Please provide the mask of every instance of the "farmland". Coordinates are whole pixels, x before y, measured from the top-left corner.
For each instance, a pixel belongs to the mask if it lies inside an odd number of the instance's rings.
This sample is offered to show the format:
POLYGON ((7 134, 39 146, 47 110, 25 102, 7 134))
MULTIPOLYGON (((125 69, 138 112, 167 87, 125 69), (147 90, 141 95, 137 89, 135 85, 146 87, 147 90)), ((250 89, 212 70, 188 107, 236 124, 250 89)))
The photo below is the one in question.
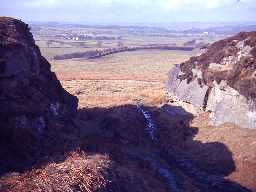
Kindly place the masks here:
POLYGON ((142 100, 149 104, 158 104, 165 100, 165 87, 167 80, 168 72, 174 64, 180 63, 197 54, 200 47, 221 38, 222 36, 198 34, 190 35, 171 32, 164 28, 146 27, 122 26, 124 27, 112 26, 60 26, 56 25, 44 26, 32 26, 32 31, 43 55, 49 60, 52 65, 52 70, 55 72, 65 88, 79 97, 80 107, 88 107, 111 106, 132 103, 136 100, 142 100), (82 53, 112 49, 122 49, 127 47, 128 51, 112 54, 108 54, 102 57, 91 59, 84 57, 79 58, 82 53), (72 55, 73 54, 79 55, 76 58, 66 59, 61 59, 55 60, 56 56, 72 55), (162 47, 183 48, 188 48, 192 46, 193 50, 175 50, 161 49, 162 47), (140 49, 133 51, 129 51, 129 49, 136 47, 146 47, 146 49, 140 49))

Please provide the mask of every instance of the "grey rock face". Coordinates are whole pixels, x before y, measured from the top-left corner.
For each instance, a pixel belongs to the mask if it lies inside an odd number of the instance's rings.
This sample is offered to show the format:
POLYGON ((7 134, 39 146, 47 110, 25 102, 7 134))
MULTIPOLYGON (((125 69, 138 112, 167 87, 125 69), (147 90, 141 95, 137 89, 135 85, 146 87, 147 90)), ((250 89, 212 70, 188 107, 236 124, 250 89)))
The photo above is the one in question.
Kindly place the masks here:
POLYGON ((211 123, 216 126, 220 125, 225 122, 230 122, 245 128, 255 128, 256 126, 256 112, 253 107, 253 103, 251 103, 243 96, 239 94, 239 92, 225 84, 224 80, 220 84, 214 83, 214 86, 208 98, 207 106, 207 110, 208 110, 212 111, 211 116, 211 123))
POLYGON ((197 107, 202 108, 204 107, 204 101, 208 87, 204 85, 202 86, 199 85, 198 80, 197 78, 191 82, 189 83, 185 80, 180 80, 178 77, 181 73, 180 67, 181 66, 177 65, 170 71, 169 75, 168 88, 169 93, 175 98, 192 104, 197 107))
POLYGON ((207 110, 211 112, 211 123, 217 126, 221 124, 230 122, 245 128, 256 128, 256 73, 256 32, 242 32, 232 37, 219 41, 218 41, 207 47, 206 51, 196 57, 192 57, 187 61, 176 66, 170 71, 167 88, 171 96, 177 99, 191 104, 204 110, 207 110))
POLYGON ((256 128, 256 112, 254 102, 250 101, 236 90, 227 85, 225 81, 223 81, 219 84, 215 82, 213 84, 213 88, 206 85, 200 86, 197 79, 194 80, 187 84, 187 80, 181 80, 178 78, 181 73, 180 66, 176 65, 169 73, 169 79, 167 87, 170 96, 176 99, 186 102, 190 103, 195 106, 199 108, 211 111, 211 125, 218 126, 224 123, 230 122, 244 128, 256 128))

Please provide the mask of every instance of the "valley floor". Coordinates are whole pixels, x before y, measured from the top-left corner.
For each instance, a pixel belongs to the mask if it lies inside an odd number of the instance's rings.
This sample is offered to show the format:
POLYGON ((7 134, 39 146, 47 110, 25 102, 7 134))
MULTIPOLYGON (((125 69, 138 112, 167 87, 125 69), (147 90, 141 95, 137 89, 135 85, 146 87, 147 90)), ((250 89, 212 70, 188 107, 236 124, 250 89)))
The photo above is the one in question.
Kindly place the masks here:
POLYGON ((168 72, 174 64, 180 63, 195 53, 166 51, 140 51, 131 53, 122 53, 93 60, 81 60, 51 61, 53 68, 65 89, 79 98, 79 109, 77 117, 71 126, 78 132, 73 134, 67 133, 59 143, 73 146, 68 148, 61 146, 63 153, 59 154, 49 154, 48 158, 37 166, 23 172, 16 172, 8 174, 1 179, 3 191, 97 191, 122 192, 129 191, 136 192, 195 191, 256 191, 256 141, 256 130, 241 129, 228 123, 219 127, 209 126, 209 114, 198 110, 187 104, 174 101, 166 95, 165 86, 168 76, 168 72), (152 123, 154 127, 154 138, 151 137, 152 123))
MULTIPOLYGON (((140 51, 131 53, 121 53, 115 56, 109 56, 99 59, 88 61, 84 65, 84 61, 71 61, 71 70, 67 73, 65 73, 59 63, 55 62, 54 68, 61 79, 65 88, 79 97, 80 104, 79 108, 113 108, 125 105, 136 105, 136 102, 140 101, 146 106, 151 106, 157 110, 159 117, 169 115, 161 109, 166 105, 170 105, 180 107, 185 110, 187 114, 194 115, 188 127, 191 129, 195 129, 197 133, 190 139, 185 139, 174 144, 190 154, 194 160, 208 171, 218 174, 225 175, 226 177, 252 189, 256 191, 256 174, 252 170, 256 170, 256 142, 255 144, 256 131, 242 129, 230 124, 223 125, 217 128, 209 126, 209 114, 195 109, 190 105, 182 103, 170 103, 170 98, 167 97, 165 89, 169 69, 175 64, 182 62, 195 53, 184 52, 180 51, 140 51), (70 75, 78 68, 80 72, 75 75, 70 75)), ((153 119, 159 120, 160 127, 172 127, 169 123, 174 123, 168 119, 160 120, 153 116, 153 119)), ((164 138, 166 143, 171 138, 164 138)), ((168 114, 173 116, 175 114, 168 114)))
POLYGON ((171 51, 150 50, 146 51, 126 52, 108 56, 99 59, 83 60, 74 60, 52 61, 53 66, 53 70, 57 72, 57 76, 62 82, 65 88, 73 94, 77 95, 79 99, 79 108, 90 107, 107 107, 116 106, 124 104, 134 104, 134 101, 141 100, 145 103, 154 105, 161 104, 165 99, 165 87, 166 85, 168 72, 173 65, 185 60, 189 58, 194 53, 183 51, 171 51))

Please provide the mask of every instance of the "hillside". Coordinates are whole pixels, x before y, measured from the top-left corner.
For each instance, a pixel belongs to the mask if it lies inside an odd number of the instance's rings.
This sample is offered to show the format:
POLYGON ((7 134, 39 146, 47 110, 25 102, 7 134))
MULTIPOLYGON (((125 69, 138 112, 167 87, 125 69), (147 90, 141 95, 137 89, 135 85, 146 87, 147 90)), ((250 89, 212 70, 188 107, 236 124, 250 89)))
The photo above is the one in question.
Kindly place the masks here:
MULTIPOLYGON (((0 64, 1 68, 0 79, 0 124, 0 191, 7 192, 45 191, 50 192, 57 191, 68 192, 72 191, 119 192, 133 191, 138 192, 159 192, 176 191, 193 192, 204 191, 215 192, 224 191, 231 192, 256 191, 255 180, 255 140, 256 132, 248 129, 241 129, 232 125, 216 128, 207 125, 207 113, 194 113, 188 110, 186 105, 177 106, 173 101, 168 102, 164 94, 165 88, 153 89, 164 84, 167 77, 157 78, 163 75, 163 65, 167 69, 167 64, 157 63, 153 66, 140 62, 126 66, 114 61, 115 70, 106 65, 92 62, 88 65, 69 63, 65 65, 60 64, 55 67, 57 76, 51 70, 51 66, 41 54, 35 43, 27 25, 20 21, 10 18, 0 17, 0 64), (138 72, 138 68, 143 70, 138 72), (56 76, 60 78, 60 83, 56 76)), ((188 57, 179 52, 183 61, 188 57)), ((152 60, 152 53, 147 59, 152 60)))

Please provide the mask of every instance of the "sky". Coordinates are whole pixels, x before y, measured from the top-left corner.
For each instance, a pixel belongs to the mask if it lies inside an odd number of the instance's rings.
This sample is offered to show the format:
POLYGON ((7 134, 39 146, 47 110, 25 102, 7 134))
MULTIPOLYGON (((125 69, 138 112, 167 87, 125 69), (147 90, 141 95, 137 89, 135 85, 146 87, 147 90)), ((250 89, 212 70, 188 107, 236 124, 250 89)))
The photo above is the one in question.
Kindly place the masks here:
POLYGON ((168 23, 191 22, 243 22, 247 21, 252 22, 256 21, 256 0, 1 0, 0 11, 0 16, 9 16, 21 19, 25 21, 52 21, 61 22, 84 23, 109 23, 113 24, 122 23, 168 23))

